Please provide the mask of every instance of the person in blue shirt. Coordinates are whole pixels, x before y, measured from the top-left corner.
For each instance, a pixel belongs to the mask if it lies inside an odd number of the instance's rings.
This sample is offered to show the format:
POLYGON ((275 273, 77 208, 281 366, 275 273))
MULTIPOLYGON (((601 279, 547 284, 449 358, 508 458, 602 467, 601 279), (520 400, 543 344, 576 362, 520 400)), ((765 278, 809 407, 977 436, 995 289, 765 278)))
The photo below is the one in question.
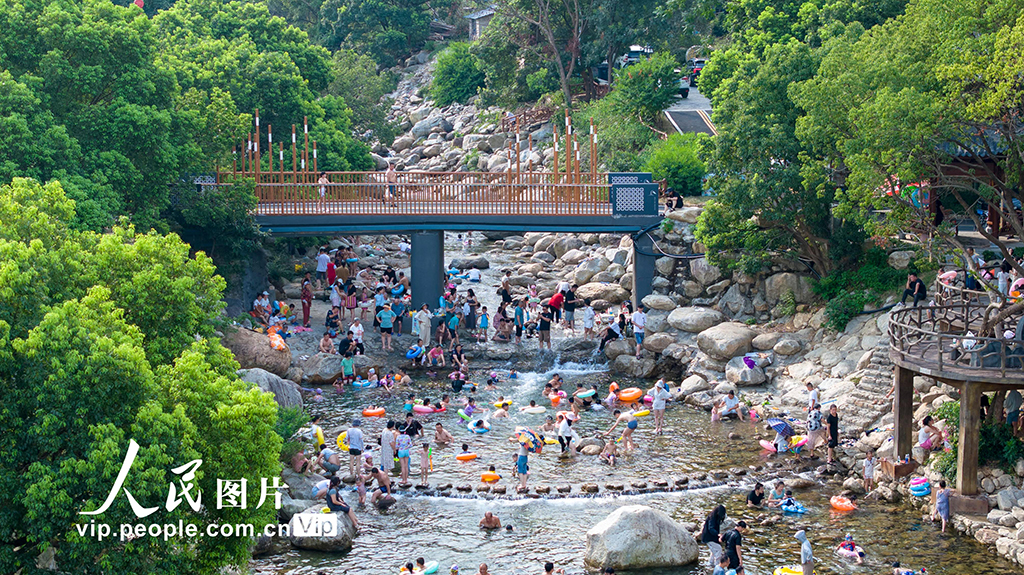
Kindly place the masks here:
POLYGON ((382 349, 385 351, 392 351, 391 344, 391 340, 394 322, 396 315, 389 304, 385 302, 381 310, 376 316, 376 321, 379 325, 382 342, 382 349))
POLYGON ((398 337, 401 335, 404 318, 406 314, 406 307, 405 300, 399 297, 395 297, 391 305, 391 309, 395 314, 394 327, 393 331, 394 337, 398 337))
POLYGON ((451 339, 450 342, 450 350, 455 348, 453 347, 460 344, 459 343, 458 327, 462 320, 463 315, 460 311, 459 313, 450 317, 447 321, 447 325, 451 339))
POLYGON ((373 299, 375 307, 373 327, 381 327, 376 315, 382 311, 384 306, 388 301, 387 295, 385 293, 385 287, 378 287, 373 299))

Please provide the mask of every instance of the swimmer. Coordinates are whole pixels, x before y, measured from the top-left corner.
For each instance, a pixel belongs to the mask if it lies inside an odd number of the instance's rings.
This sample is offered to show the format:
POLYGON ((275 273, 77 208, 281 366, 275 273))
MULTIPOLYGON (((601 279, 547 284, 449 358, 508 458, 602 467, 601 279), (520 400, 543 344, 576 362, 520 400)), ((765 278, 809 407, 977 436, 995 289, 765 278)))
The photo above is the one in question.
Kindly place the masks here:
POLYGON ((358 501, 360 505, 365 505, 366 493, 367 493, 366 486, 366 482, 367 476, 360 473, 355 476, 356 481, 355 485, 359 497, 358 501))
POLYGON ((852 536, 846 533, 845 540, 838 545, 837 551, 842 550, 847 552, 847 556, 849 556, 855 560, 856 564, 862 565, 864 561, 864 551, 857 551, 857 546, 853 540, 852 536), (857 554, 854 556, 848 555, 851 552, 857 554))
POLYGON ((793 493, 791 489, 787 489, 785 493, 785 498, 779 502, 779 506, 798 506, 800 505, 793 496, 793 493))
POLYGON ((441 408, 447 410, 448 407, 450 402, 450 398, 449 394, 443 394, 443 395, 440 402, 441 408))
POLYGON ((534 408, 538 407, 535 400, 530 400, 529 404, 530 405, 519 408, 519 411, 522 412, 528 409, 534 408))
POLYGON ((461 447, 462 447, 462 455, 466 455, 471 453, 469 450, 469 445, 464 443, 461 447))
POLYGON ((555 422, 552 416, 547 416, 544 424, 540 428, 541 432, 554 433, 557 429, 555 422))
POLYGON ((608 441, 600 454, 600 458, 612 466, 616 466, 617 448, 614 441, 608 441))
POLYGON ((616 416, 616 420, 612 427, 602 435, 607 436, 621 423, 626 424, 622 434, 621 439, 624 448, 627 452, 632 450, 636 447, 632 439, 632 433, 638 426, 638 422, 631 412, 624 413, 619 410, 615 410, 612 415, 616 416))
POLYGON ((779 506, 785 497, 785 486, 784 482, 780 480, 775 483, 773 490, 768 493, 768 508, 774 508, 779 506))
POLYGON ((376 467, 371 470, 369 481, 376 480, 378 485, 371 497, 371 504, 376 505, 379 500, 384 500, 393 499, 391 492, 391 481, 387 473, 376 467))
POLYGON ((550 384, 553 389, 558 390, 564 382, 564 381, 556 372, 548 383, 550 384))
MULTIPOLYGON (((493 515, 493 513, 488 511, 484 516, 479 523, 479 527, 482 529, 501 529, 501 523, 499 518, 493 515)), ((493 471, 493 465, 492 468, 493 471)))
POLYGON ((486 429, 486 425, 484 420, 478 420, 473 424, 475 429, 486 429))
POLYGON ((454 438, 451 433, 443 428, 442 423, 438 422, 435 427, 435 442, 441 445, 446 445, 450 443, 454 442, 454 438))
POLYGON ((485 392, 486 391, 494 391, 498 389, 493 379, 489 378, 486 383, 484 387, 485 392))
POLYGON ((493 464, 488 467, 488 471, 493 474, 498 475, 498 479, 494 480, 484 481, 486 483, 497 483, 502 477, 496 473, 496 468, 493 464))
POLYGON ((413 408, 415 404, 415 397, 416 397, 415 393, 408 394, 408 396, 403 405, 403 410, 407 413, 413 413, 413 408))
POLYGON ((493 418, 509 418, 508 409, 511 403, 505 402, 500 404, 501 406, 494 411, 492 415, 493 418))
POLYGON ((509 378, 512 379, 517 379, 518 377, 517 371, 515 369, 511 369, 510 371, 509 378))
POLYGON ((420 486, 429 486, 428 477, 431 466, 431 451, 429 443, 424 442, 421 447, 420 468, 421 481, 420 486))
POLYGON ((487 564, 481 564, 476 574, 474 575, 491 575, 491 573, 488 569, 488 568, 487 564))
POLYGON ((565 569, 555 569, 553 562, 546 562, 544 566, 544 575, 565 575, 565 569))

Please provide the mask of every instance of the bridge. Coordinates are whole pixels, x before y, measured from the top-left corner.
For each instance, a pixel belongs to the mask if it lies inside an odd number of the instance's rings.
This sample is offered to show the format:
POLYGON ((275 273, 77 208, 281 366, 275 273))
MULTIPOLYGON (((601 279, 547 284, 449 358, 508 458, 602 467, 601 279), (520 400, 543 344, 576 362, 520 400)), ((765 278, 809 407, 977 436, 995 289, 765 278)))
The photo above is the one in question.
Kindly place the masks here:
POLYGON ((960 394, 957 489, 961 495, 976 495, 978 491, 977 473, 981 416, 980 395, 985 392, 996 392, 995 407, 1000 410, 1005 393, 1014 389, 1024 389, 1024 320, 1021 313, 1010 314, 997 323, 993 321, 1006 304, 991 301, 989 294, 949 283, 936 282, 936 306, 907 307, 892 311, 889 318, 890 355, 896 367, 894 374, 894 439, 897 457, 911 453, 915 440, 913 414, 913 378, 916 373, 957 388, 960 394))
POLYGON ((387 172, 319 172, 316 141, 310 142, 306 124, 299 133, 293 124, 289 165, 283 143, 279 141, 275 150, 271 126, 263 138, 256 110, 255 131, 236 153, 230 170, 218 171, 214 185, 253 184, 257 201, 255 221, 269 233, 282 236, 401 233, 411 236, 412 253, 410 274, 414 309, 425 303, 435 306, 444 286, 444 231, 473 231, 609 233, 634 234, 634 301, 638 301, 651 292, 655 258, 652 239, 641 232, 660 224, 658 186, 647 173, 598 173, 594 129, 589 133, 590 172, 581 168, 583 149, 566 113, 564 139, 554 130, 552 171, 540 171, 527 159, 535 146, 530 138, 522 139, 517 130, 505 151, 509 168, 502 172, 450 172, 412 171, 394 172, 393 181, 387 181, 387 172))

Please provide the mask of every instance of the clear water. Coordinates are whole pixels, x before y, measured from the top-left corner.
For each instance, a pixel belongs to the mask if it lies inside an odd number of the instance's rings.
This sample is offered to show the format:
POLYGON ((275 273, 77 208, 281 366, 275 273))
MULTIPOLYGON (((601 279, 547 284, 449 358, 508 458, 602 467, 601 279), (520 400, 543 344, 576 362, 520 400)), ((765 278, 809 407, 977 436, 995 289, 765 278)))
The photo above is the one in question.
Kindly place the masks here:
MULTIPOLYGON (((678 521, 699 524, 714 505, 725 503, 731 517, 745 519, 753 525, 743 545, 748 574, 770 574, 778 566, 797 562, 800 546, 791 536, 799 527, 808 529, 818 561, 817 573, 890 574, 889 563, 899 559, 905 568, 926 568, 935 575, 996 574, 1021 571, 971 538, 948 532, 943 534, 912 509, 868 501, 853 513, 832 512, 827 501, 834 488, 824 486, 796 494, 811 511, 802 517, 784 517, 775 525, 758 525, 776 512, 747 511, 744 497, 753 482, 769 473, 762 470, 724 485, 666 493, 616 496, 604 494, 604 483, 669 479, 688 473, 737 467, 762 467, 768 457, 757 445, 758 434, 768 435, 750 423, 711 423, 707 414, 679 405, 668 408, 665 435, 653 436, 653 419, 643 419, 634 435, 638 450, 621 458, 616 468, 599 463, 596 457, 559 458, 557 444, 530 459, 530 486, 572 484, 574 496, 580 483, 595 482, 602 486, 601 496, 540 499, 399 495, 397 505, 383 513, 370 506, 354 506, 363 527, 349 554, 337 555, 293 550, 282 556, 262 558, 252 564, 257 572, 280 575, 397 573, 400 566, 419 557, 440 561, 442 575, 455 563, 470 575, 485 561, 494 574, 542 574, 544 561, 552 561, 569 573, 584 573, 585 532, 621 505, 644 504, 664 511, 678 521), (868 553, 866 566, 853 566, 832 552, 848 532, 868 553), (476 527, 485 511, 491 511, 516 530, 488 533, 476 527), (741 438, 727 438, 732 431, 741 438)), ((606 393, 610 376, 604 364, 558 364, 555 354, 537 355, 535 341, 520 348, 520 355, 547 367, 507 380, 507 370, 498 370, 502 378, 498 391, 478 393, 478 403, 489 405, 501 394, 514 402, 512 418, 492 421, 492 432, 480 435, 469 432, 452 408, 448 413, 419 416, 429 440, 438 421, 456 437, 455 446, 433 448, 434 469, 429 482, 478 485, 481 472, 493 463, 505 478, 501 481, 514 493, 511 466, 515 444, 506 440, 516 425, 539 426, 545 416, 517 413, 531 398, 555 412, 539 393, 555 371, 567 381, 563 389, 573 390, 576 382, 595 383, 606 393), (480 456, 476 461, 461 464, 453 458, 464 441, 480 456)), ((326 402, 309 405, 311 411, 326 416, 325 430, 342 429, 370 402, 385 406, 389 417, 402 418, 400 399, 384 399, 379 391, 347 389, 343 395, 327 394, 326 402)), ((609 428, 614 420, 606 410, 586 412, 576 428, 583 438, 609 428)), ((434 399, 452 391, 445 378, 437 381, 416 380, 417 397, 434 399)), ((644 571, 653 575, 706 574, 707 548, 702 546, 699 563, 684 568, 644 571)), ((482 287, 476 291, 490 309, 497 304, 492 286, 500 272, 497 265, 485 272, 482 287)), ((385 419, 363 418, 369 444, 375 444, 385 419)), ((418 456, 413 456, 410 480, 418 483, 418 456)), ((485 381, 487 369, 471 373, 473 381, 485 381)), ((354 505, 358 496, 348 491, 344 497, 354 505)))

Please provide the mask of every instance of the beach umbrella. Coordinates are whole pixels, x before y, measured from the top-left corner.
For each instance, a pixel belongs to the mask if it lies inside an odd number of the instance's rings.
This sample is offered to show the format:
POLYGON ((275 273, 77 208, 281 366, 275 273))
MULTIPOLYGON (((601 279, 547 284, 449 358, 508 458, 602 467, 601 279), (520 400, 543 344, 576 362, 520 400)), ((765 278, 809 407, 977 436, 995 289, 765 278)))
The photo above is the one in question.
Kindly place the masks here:
POLYGON ((765 421, 770 427, 784 437, 789 437, 795 435, 795 432, 791 426, 784 420, 777 418, 770 418, 765 421))
POLYGON ((524 427, 516 427, 515 436, 521 445, 526 446, 529 451, 533 452, 543 448, 543 441, 531 429, 524 427))

